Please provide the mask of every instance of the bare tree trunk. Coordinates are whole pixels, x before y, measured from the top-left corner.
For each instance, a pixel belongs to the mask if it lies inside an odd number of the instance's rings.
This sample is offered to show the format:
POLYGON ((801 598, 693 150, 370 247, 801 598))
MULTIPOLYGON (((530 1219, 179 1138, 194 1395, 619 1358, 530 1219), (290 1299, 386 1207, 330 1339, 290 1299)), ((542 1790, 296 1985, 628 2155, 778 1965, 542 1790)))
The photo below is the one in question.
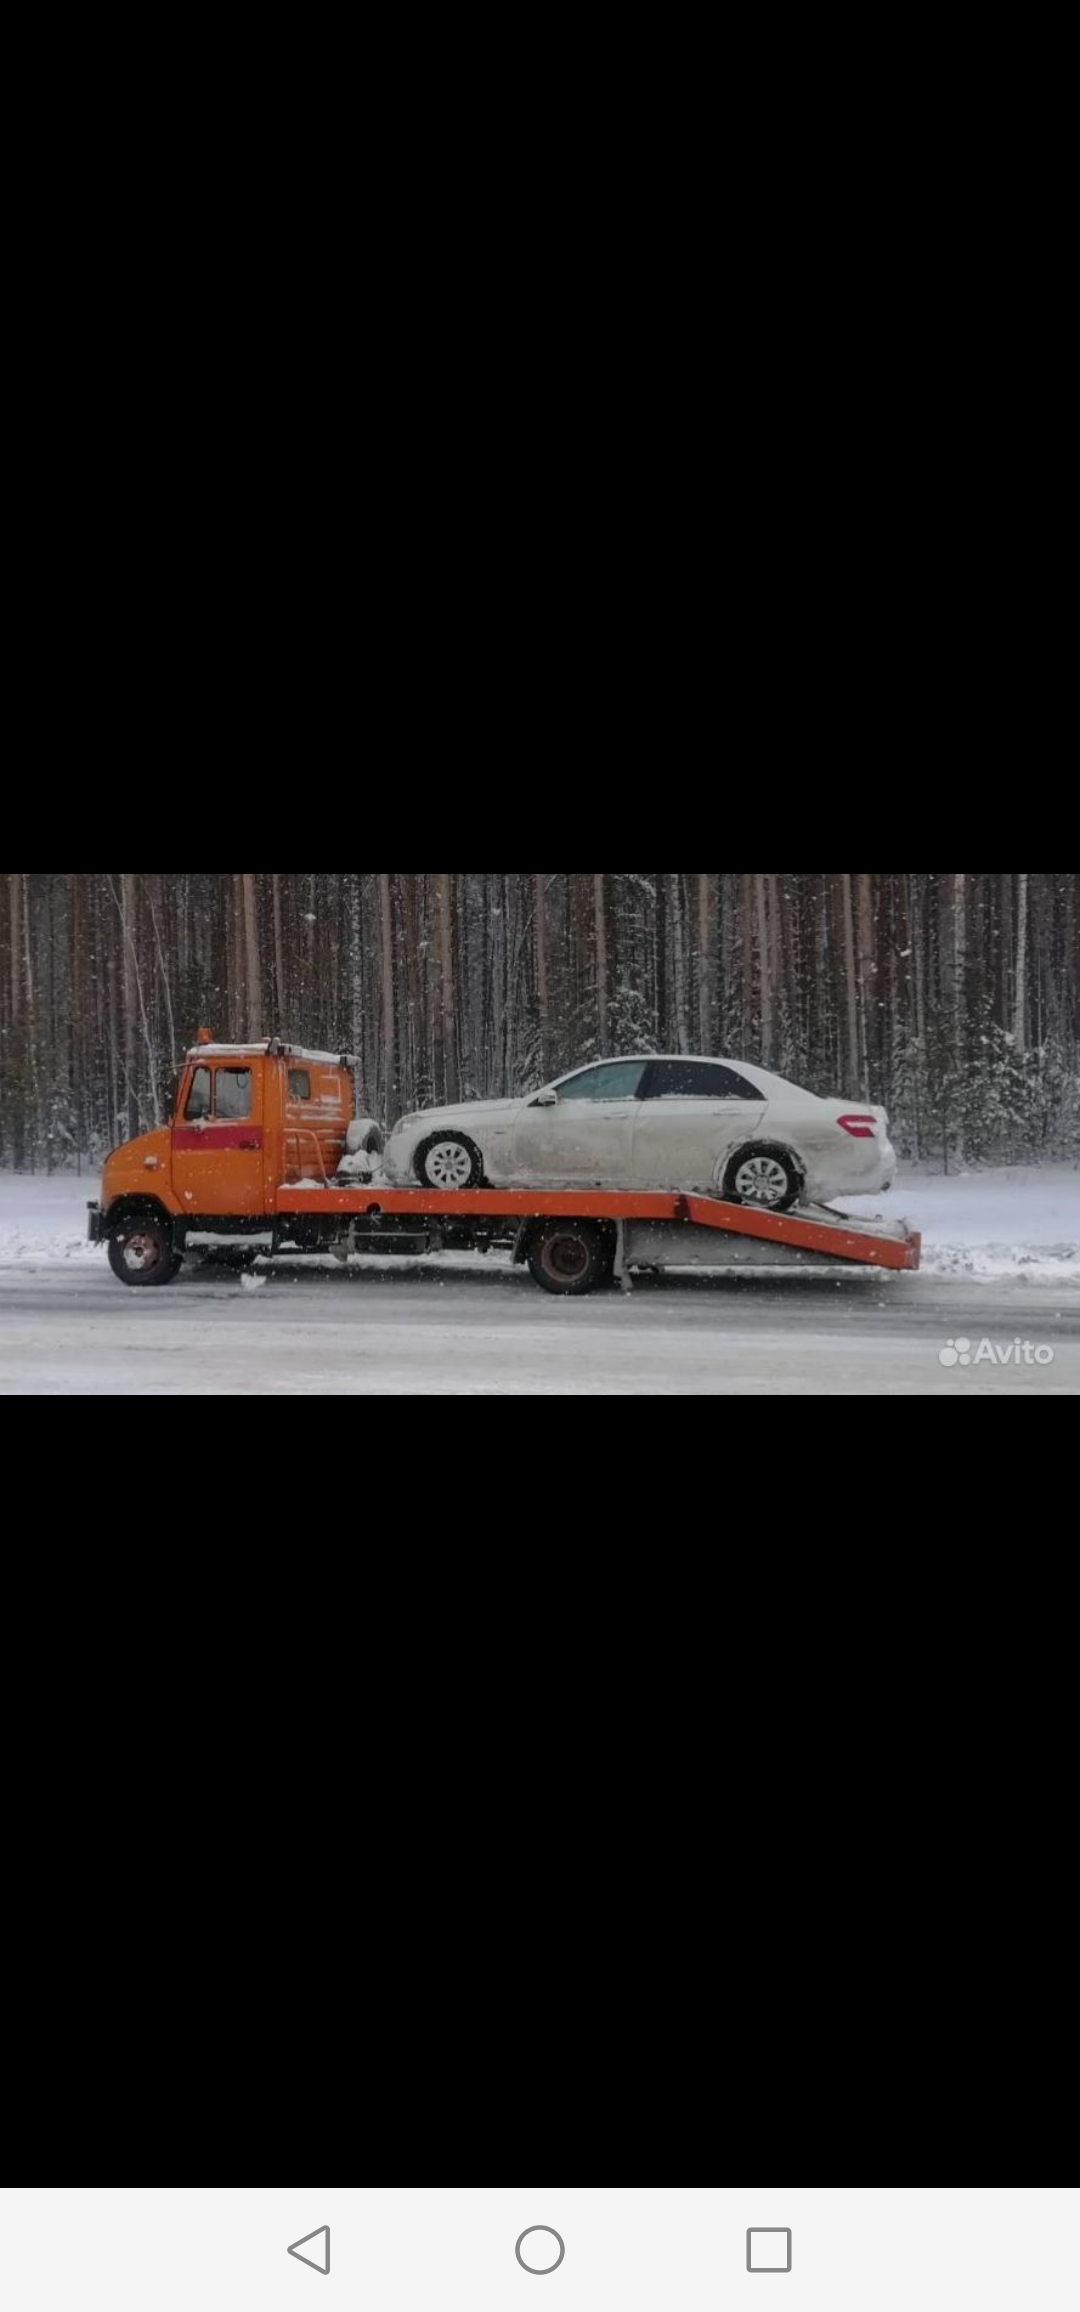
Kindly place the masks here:
POLYGON ((22 1016, 23 960, 22 952, 23 940, 21 915, 23 883, 22 874, 8 874, 11 934, 10 969, 11 991, 11 1013, 13 1026, 19 1027, 22 1016))
POLYGON ((242 876, 233 872, 229 878, 226 896, 227 1016, 226 1039, 237 1043, 242 1040, 245 1032, 246 1011, 242 876))
POLYGON ((451 1105, 458 1097, 457 1043, 453 943, 453 877, 447 873, 434 876, 434 889, 441 1031, 440 1039, 444 1098, 451 1105))
POLYGON ((392 1124, 395 1119, 392 1113, 397 1102, 397 1067, 395 1017, 395 985, 392 888, 390 874, 380 874, 378 878, 380 902, 380 917, 382 968, 383 1067, 382 1076, 387 1123, 392 1124))
POLYGON ((121 914, 123 957, 123 1007, 124 1059, 129 1137, 134 1138, 139 1133, 140 1115, 137 1086, 138 1046, 138 1006, 139 1000, 136 940, 137 883, 135 874, 121 874, 121 914))
MULTIPOLYGON (((744 873, 741 877, 741 971, 741 1043, 747 1054, 752 1051, 754 1040, 754 891, 755 877, 744 873)), ((757 1041, 760 1049, 760 1033, 757 1041)))
POLYGON ((264 1036, 262 986, 257 908, 256 877, 252 874, 243 874, 241 878, 243 909, 246 987, 246 1033, 253 1040, 259 1040, 264 1036))
POLYGON ((27 1142, 34 1129, 30 1092, 29 1047, 32 1037, 32 1019, 24 1020, 25 963, 27 949, 26 924, 27 901, 26 878, 20 874, 8 874, 11 949, 10 956, 11 1017, 14 1054, 12 1114, 14 1163, 18 1171, 27 1160, 27 1142))
POLYGON ((772 999, 770 1028, 771 1058, 775 1063, 779 1055, 779 1040, 778 1025, 784 990, 783 963, 782 915, 778 875, 770 874, 764 878, 767 897, 768 923, 769 981, 772 999))
POLYGON ((1021 1053, 1026 1052, 1028 1035, 1028 936, 1030 876, 1022 873, 1018 879, 1019 885, 1017 914, 1014 1035, 1016 1049, 1021 1053))
POLYGON ((956 1079, 953 1137, 957 1155, 962 1165, 965 1157, 966 1130, 964 1108, 967 1003, 968 931, 967 876, 958 874, 953 876, 953 1013, 952 1026, 956 1079))
POLYGON ((854 1089, 861 1074, 858 988, 852 875, 843 873, 841 880, 847 1007, 848 1059, 854 1089))
POLYGON ((677 1048, 681 1054, 689 1049, 689 1032, 686 960, 684 934, 684 911, 681 874, 672 874, 668 876, 669 896, 670 935, 672 956, 672 982, 674 998, 677 1048))
POLYGON ((923 896, 920 879, 909 875, 911 932, 913 951, 915 1001, 915 1028, 920 1044, 925 1048, 927 1032, 926 985, 926 957, 923 896))
POLYGON ((953 1025, 954 1043, 958 1064, 962 1065, 965 1047, 966 1003, 968 954, 967 877, 962 874, 954 875, 954 988, 953 1025))
POLYGON ((279 1032, 286 1028, 286 1008, 285 959, 281 875, 275 872, 272 876, 272 899, 273 921, 276 1025, 279 1032))
MULTIPOLYGON (((166 879, 162 874, 152 878, 149 907, 168 1033, 168 1057, 170 1068, 178 1055, 179 1048, 162 917, 162 888, 166 879)), ((152 1040, 148 1034, 148 1057, 153 1075, 154 1052, 152 1040)), ((158 1104, 158 1086, 155 1079, 155 1112, 158 1104)), ((75 879, 77 897, 78 879, 75 879)))
POLYGON ((716 1029, 717 1002, 716 901, 716 877, 712 874, 698 874, 699 1034, 702 1053, 712 1052, 716 1029))
POLYGON ((754 880, 759 970, 762 1054, 766 1063, 772 1062, 773 1054, 773 997, 766 894, 766 876, 756 873, 754 880))
POLYGON ((871 1059, 876 1056, 879 1042, 877 1012, 875 927, 873 905, 873 876, 861 873, 857 878, 858 900, 859 993, 860 1005, 860 1090, 868 1099, 871 1091, 871 1059))
POLYGON ((542 874, 533 874, 533 885, 537 1007, 541 1073, 546 1079, 550 1066, 550 1001, 546 911, 547 895, 547 877, 542 874))
POLYGON ((607 1055, 609 1044, 609 968, 605 881, 604 874, 593 874, 594 929, 596 957, 598 1030, 600 1054, 607 1055))

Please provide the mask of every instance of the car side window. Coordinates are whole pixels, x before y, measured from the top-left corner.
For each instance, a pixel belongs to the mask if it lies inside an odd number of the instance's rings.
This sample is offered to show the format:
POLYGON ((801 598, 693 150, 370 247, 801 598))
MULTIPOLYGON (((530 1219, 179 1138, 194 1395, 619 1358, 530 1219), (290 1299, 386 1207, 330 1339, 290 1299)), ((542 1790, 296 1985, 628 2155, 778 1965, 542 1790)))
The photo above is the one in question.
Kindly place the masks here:
POLYGON ((290 1099, 302 1102, 310 1102, 312 1095, 311 1077, 309 1072, 300 1070, 289 1070, 288 1085, 290 1099))
POLYGON ((207 1120, 211 1113, 211 1070, 207 1067, 197 1067, 194 1073, 184 1112, 186 1120, 193 1122, 207 1120))
POLYGON ((250 1119, 252 1112, 252 1075, 250 1069, 218 1069, 216 1073, 215 1100, 215 1116, 220 1121, 244 1121, 250 1119))
POLYGON ((736 1100, 762 1103, 764 1096, 734 1070, 720 1063, 681 1060, 651 1063, 642 1095, 645 1100, 680 1099, 697 1099, 713 1101, 736 1100))
POLYGON ((637 1098, 646 1070, 646 1063, 639 1061, 629 1062, 605 1063, 582 1074, 557 1087, 560 1102, 572 1100, 590 1100, 594 1101, 637 1098))

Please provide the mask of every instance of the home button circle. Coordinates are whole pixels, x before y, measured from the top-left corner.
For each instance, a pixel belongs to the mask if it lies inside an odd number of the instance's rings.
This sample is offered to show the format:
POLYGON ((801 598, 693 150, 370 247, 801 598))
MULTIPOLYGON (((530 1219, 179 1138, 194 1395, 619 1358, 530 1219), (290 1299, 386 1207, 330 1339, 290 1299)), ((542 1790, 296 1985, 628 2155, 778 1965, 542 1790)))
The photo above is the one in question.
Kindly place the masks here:
POLYGON ((520 2236, 516 2244, 516 2257, 522 2269, 536 2276, 544 2276, 558 2269, 565 2257, 565 2245, 561 2236, 552 2227, 537 2225, 529 2228, 520 2236), (558 2254, 553 2262, 542 2263, 530 2260, 535 2256, 551 2254, 551 2242, 557 2244, 558 2254), (537 2234, 546 2235, 544 2239, 538 2240, 535 2248, 529 2248, 529 2261, 523 2253, 524 2244, 534 2239, 537 2234))

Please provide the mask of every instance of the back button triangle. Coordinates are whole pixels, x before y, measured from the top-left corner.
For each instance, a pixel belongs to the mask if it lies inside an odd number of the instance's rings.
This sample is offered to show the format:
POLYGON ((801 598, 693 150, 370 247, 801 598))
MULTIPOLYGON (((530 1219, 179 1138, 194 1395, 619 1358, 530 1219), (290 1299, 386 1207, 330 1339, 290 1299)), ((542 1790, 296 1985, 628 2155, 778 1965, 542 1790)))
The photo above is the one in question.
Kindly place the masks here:
POLYGON ((330 2271, 330 2228, 325 2226, 293 2244, 287 2251, 289 2255, 324 2276, 328 2276, 330 2271), (315 2243, 320 2243, 318 2252, 320 2260, 304 2255, 299 2251, 315 2243))

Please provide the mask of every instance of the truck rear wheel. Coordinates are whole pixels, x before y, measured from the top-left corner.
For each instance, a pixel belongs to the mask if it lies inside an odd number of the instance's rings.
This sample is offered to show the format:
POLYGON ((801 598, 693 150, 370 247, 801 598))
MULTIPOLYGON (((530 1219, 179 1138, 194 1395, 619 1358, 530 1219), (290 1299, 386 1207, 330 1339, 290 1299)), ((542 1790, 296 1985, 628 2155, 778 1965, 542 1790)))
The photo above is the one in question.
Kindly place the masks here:
POLYGON ((108 1256, 114 1275, 127 1286, 141 1288, 164 1286, 173 1281, 183 1264, 182 1257, 174 1249, 172 1232, 168 1222, 154 1215, 138 1214, 119 1224, 109 1238, 108 1256))
POLYGON ((547 1223, 534 1234, 528 1254, 528 1264, 534 1280, 550 1294, 566 1297, 581 1297, 595 1291, 610 1280, 614 1263, 614 1245, 611 1232, 602 1225, 587 1221, 559 1220, 547 1223))

